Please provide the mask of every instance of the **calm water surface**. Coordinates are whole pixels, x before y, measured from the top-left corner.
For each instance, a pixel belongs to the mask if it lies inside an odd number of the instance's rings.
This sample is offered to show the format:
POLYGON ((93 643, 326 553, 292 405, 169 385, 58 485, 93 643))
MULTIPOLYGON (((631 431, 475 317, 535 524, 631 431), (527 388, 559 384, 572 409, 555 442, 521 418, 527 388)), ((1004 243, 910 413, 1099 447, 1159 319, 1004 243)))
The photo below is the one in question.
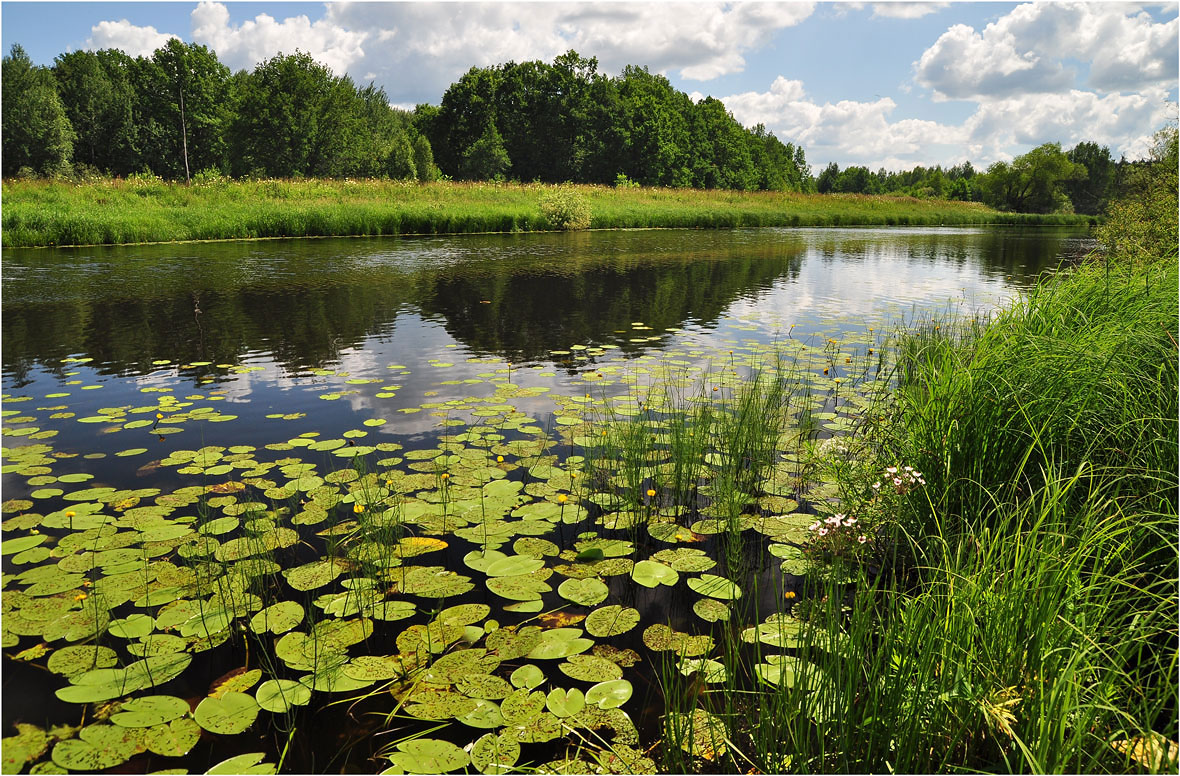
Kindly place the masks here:
MULTIPOLYGON (((702 369, 733 352, 766 356, 770 343, 821 344, 829 339, 866 345, 898 322, 992 309, 1048 270, 1089 250, 1087 233, 1063 229, 963 228, 709 230, 705 231, 633 231, 392 239, 339 239, 3 251, 2 348, 5 447, 46 444, 58 458, 50 474, 8 462, 4 467, 5 538, 24 536, 32 523, 12 523, 17 514, 61 512, 71 488, 175 489, 195 481, 158 462, 175 450, 214 446, 258 449, 257 459, 278 459, 292 448, 265 450, 267 444, 351 435, 350 444, 422 447, 459 422, 481 422, 477 411, 508 384, 520 389, 512 404, 540 428, 549 428, 561 398, 632 390, 673 368, 702 369), (156 422, 159 396, 181 403, 156 422), (52 481, 68 474, 93 475, 84 485, 52 481)), ((35 635, 6 636, 3 721, 44 725, 77 720, 78 708, 51 696, 65 681, 7 657, 36 643, 35 635)), ((370 755, 382 742, 347 749, 369 729, 338 708, 318 713, 315 735, 301 735, 288 753, 285 770, 372 770, 370 755)), ((261 723, 238 739, 203 740, 182 764, 196 771, 238 752, 265 751, 274 762, 286 736, 261 723)), ((185 676, 160 692, 202 698, 209 680, 242 663, 240 649, 228 645, 201 653, 185 676)), ((651 695, 640 671, 635 700, 625 707, 646 735, 654 730, 651 695)), ((657 592, 611 584, 612 599, 646 612, 660 605, 657 592)), ((5 553, 5 595, 26 583, 14 577, 44 559, 5 553)), ((466 573, 462 558, 473 545, 456 540, 439 563, 466 573)), ((140 758, 132 769, 171 767, 177 760, 140 758)))

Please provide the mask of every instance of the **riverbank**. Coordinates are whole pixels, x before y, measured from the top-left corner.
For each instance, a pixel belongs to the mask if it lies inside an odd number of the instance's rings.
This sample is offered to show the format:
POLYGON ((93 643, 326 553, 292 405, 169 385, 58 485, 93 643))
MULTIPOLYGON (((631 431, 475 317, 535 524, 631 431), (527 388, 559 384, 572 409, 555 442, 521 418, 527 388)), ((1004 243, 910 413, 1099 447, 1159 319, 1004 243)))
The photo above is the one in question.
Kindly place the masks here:
MULTIPOLYGON (((317 180, 205 181, 188 186, 151 179, 127 179, 76 184, 44 181, 5 181, 3 185, 3 246, 24 247, 319 236, 362 236, 547 231, 559 226, 542 212, 541 199, 558 187, 540 184, 440 183, 423 184, 383 180, 317 180)), ((723 228, 773 226, 934 225, 1013 224, 1029 225, 1093 223, 1093 217, 1003 213, 975 203, 887 196, 835 195, 589 186, 569 186, 570 192, 590 208, 590 228, 723 228)))

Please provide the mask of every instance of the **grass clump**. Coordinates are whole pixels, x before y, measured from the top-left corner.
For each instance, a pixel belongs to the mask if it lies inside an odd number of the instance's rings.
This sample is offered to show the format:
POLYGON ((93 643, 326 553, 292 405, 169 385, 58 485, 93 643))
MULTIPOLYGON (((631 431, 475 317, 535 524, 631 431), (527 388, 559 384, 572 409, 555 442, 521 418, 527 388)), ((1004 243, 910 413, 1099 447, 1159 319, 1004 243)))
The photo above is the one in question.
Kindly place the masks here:
POLYGON ((565 231, 587 230, 591 224, 591 208, 585 197, 569 187, 558 187, 545 191, 540 200, 540 209, 543 216, 554 229, 565 231))

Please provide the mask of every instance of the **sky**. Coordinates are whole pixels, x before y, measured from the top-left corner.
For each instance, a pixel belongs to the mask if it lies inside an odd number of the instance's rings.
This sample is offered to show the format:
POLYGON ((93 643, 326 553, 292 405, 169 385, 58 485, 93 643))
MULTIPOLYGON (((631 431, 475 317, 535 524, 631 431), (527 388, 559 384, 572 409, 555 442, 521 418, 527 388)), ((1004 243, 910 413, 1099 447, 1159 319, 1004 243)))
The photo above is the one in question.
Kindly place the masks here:
POLYGON ((119 48, 133 55, 148 55, 171 36, 209 46, 230 69, 249 69, 278 53, 301 50, 362 85, 375 82, 399 108, 440 101, 446 87, 471 67, 540 59, 548 62, 569 49, 598 60, 600 71, 616 76, 626 64, 645 65, 696 99, 715 96, 747 127, 761 122, 781 140, 803 146, 815 172, 830 162, 896 170, 969 161, 981 169, 1051 141, 1068 148, 1092 140, 1130 159, 1146 156, 1155 131, 1177 117, 1179 3, 1136 4, 1103 2, 974 3, 636 2, 203 2, 0 2, 0 38, 5 54, 18 42, 37 64, 51 65, 55 55, 81 49, 119 48))

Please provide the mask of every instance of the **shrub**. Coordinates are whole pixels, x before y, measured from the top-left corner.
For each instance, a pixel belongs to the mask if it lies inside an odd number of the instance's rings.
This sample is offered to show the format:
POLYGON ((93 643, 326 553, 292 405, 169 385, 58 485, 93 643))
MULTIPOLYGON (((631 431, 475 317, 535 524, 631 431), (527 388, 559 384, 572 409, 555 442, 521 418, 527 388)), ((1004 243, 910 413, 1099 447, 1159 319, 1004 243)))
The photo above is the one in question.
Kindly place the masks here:
POLYGON ((540 212, 553 228, 567 231, 588 229, 591 223, 591 208, 585 197, 569 187, 558 187, 547 192, 540 198, 540 212))

